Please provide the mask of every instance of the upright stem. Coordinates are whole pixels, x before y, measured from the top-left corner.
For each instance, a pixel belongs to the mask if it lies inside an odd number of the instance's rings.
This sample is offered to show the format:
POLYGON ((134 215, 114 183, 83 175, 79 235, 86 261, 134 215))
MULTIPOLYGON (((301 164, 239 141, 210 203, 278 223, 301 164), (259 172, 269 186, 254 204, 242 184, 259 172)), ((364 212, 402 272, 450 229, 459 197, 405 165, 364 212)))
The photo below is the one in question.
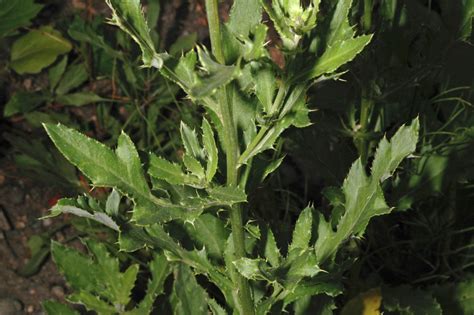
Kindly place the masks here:
MULTIPOLYGON (((227 186, 237 187, 238 182, 238 167, 239 147, 237 135, 237 131, 235 127, 232 110, 232 100, 228 89, 224 86, 218 93, 219 102, 219 107, 222 117, 226 155, 227 181, 227 186)), ((217 0, 206 0, 206 6, 212 50, 213 53, 218 62, 225 65, 225 58, 223 53, 217 0)), ((242 208, 238 205, 234 205, 230 210, 230 217, 232 232, 232 236, 234 251, 234 261, 246 256, 245 247, 244 229, 242 215, 242 208)), ((243 315, 251 315, 255 314, 254 304, 251 295, 250 287, 248 281, 235 270, 234 266, 227 266, 235 279, 238 290, 236 305, 243 315)))
POLYGON ((367 162, 369 146, 370 142, 367 136, 368 127, 369 121, 369 116, 373 106, 373 100, 370 96, 370 94, 367 87, 363 87, 362 90, 361 100, 360 123, 360 133, 362 134, 362 138, 359 141, 359 154, 361 158, 362 163, 364 164, 367 162))

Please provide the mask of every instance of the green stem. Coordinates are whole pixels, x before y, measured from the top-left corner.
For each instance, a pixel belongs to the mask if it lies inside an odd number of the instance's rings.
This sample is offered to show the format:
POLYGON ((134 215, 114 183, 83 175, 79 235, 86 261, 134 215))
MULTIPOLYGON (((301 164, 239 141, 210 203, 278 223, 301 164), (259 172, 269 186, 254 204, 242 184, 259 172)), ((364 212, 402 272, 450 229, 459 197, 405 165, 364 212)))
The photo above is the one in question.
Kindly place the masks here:
POLYGON ((368 87, 364 87, 362 91, 361 100, 360 123, 360 131, 361 137, 358 142, 359 142, 358 148, 362 163, 364 164, 367 162, 369 146, 369 140, 367 136, 367 132, 368 128, 370 112, 371 112, 373 105, 373 99, 369 97, 368 87))
MULTIPOLYGON (((237 131, 235 127, 232 110, 232 104, 229 90, 224 87, 218 92, 219 106, 222 117, 226 155, 227 181, 227 186, 237 187, 238 182, 238 165, 239 147, 237 135, 237 131)), ((225 65, 225 59, 222 47, 218 9, 218 4, 217 0, 206 0, 206 6, 212 50, 213 53, 218 62, 225 65)), ((234 261, 246 256, 245 247, 244 229, 242 215, 242 208, 238 205, 234 205, 230 210, 230 217, 234 250, 234 261)), ((235 279, 238 290, 236 305, 243 315, 251 315, 255 314, 255 310, 248 281, 235 270, 234 266, 227 266, 235 279)))
POLYGON ((362 22, 364 30, 365 32, 370 31, 370 29, 372 25, 372 14, 373 4, 373 0, 364 0, 364 13, 362 18, 362 22))

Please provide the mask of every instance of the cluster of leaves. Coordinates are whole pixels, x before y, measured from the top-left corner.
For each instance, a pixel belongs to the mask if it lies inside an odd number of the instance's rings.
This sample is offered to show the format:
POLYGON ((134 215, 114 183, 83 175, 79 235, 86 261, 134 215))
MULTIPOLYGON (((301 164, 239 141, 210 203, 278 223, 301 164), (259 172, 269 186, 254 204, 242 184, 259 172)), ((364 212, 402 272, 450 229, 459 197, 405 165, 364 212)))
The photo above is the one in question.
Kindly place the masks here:
MULTIPOLYGON (((18 158, 34 165, 57 163, 65 168, 47 174, 75 182, 73 164, 91 181, 93 187, 112 189, 106 198, 85 196, 60 200, 50 215, 72 214, 87 223, 82 252, 53 242, 51 255, 74 291, 67 300, 101 314, 146 314, 150 312, 184 314, 277 314, 284 312, 303 314, 357 314, 472 314, 472 246, 464 245, 473 240, 468 210, 472 200, 473 117, 467 87, 437 86, 446 80, 439 51, 445 56, 457 41, 470 41, 474 6, 473 1, 410 1, 342 0, 334 1, 234 0, 227 23, 218 23, 217 0, 206 0, 211 46, 184 47, 183 53, 157 51, 157 34, 147 26, 156 24, 157 15, 149 7, 147 20, 139 0, 105 0, 112 11, 110 22, 125 33, 117 32, 111 44, 102 35, 99 19, 90 26, 77 18, 67 31, 73 43, 49 26, 33 30, 13 43, 10 67, 17 72, 34 72, 48 66, 49 91, 37 93, 16 93, 5 108, 5 115, 22 114, 30 121, 41 105, 55 103, 78 106, 94 102, 103 110, 116 99, 100 96, 82 88, 92 74, 85 52, 71 63, 71 54, 54 61, 77 45, 77 50, 92 49, 100 73, 120 82, 120 88, 140 117, 145 117, 146 126, 125 127, 115 120, 106 145, 68 127, 85 128, 59 119, 43 119, 46 131, 65 159, 53 150, 48 155, 36 153, 25 140, 17 141, 27 153, 18 158), (203 106, 203 112, 192 106, 186 123, 176 124, 175 141, 185 148, 178 155, 162 149, 155 130, 151 146, 149 130, 157 120, 159 109, 177 95, 179 86, 193 104, 203 106), (306 179, 293 187, 296 197, 287 197, 290 211, 279 204, 284 174, 290 166, 285 161, 285 149, 306 179), (268 26, 261 21, 263 12, 270 18, 279 38, 269 45, 268 26), (124 33, 134 40, 141 50, 141 61, 131 59, 131 47, 124 33), (262 189, 268 190, 275 206, 258 200, 262 189), (322 194, 302 197, 303 183, 322 194), (46 65, 40 66, 28 56, 44 53, 46 65), (42 41, 59 37, 60 48, 42 41), (44 47, 58 49, 58 54, 34 50, 44 47), (283 145, 282 132, 291 129, 288 141, 283 145), (280 178, 278 190, 268 179, 280 178), (141 86, 158 86, 156 94, 141 86), (407 257, 406 252, 413 252, 417 262, 407 257), (152 69, 138 71, 140 64, 152 69), (319 112, 310 113, 316 103, 319 112), (395 172, 402 164, 404 172, 395 172), (336 81, 344 75, 345 83, 336 81), (116 141, 115 151, 109 148, 116 141)), ((70 307, 50 300, 43 305, 49 314, 76 314, 70 307)), ((28 22, 17 20, 4 34, 28 22)), ((30 3, 31 19, 41 7, 30 3)), ((47 252, 41 239, 39 255, 47 252)))

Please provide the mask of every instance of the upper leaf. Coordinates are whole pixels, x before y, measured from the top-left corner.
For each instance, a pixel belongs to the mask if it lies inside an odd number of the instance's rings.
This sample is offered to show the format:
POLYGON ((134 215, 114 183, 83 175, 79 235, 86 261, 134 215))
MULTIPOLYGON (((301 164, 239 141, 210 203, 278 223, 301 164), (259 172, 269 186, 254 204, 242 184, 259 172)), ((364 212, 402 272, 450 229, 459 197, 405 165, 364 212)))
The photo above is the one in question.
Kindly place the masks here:
POLYGON ((115 24, 132 37, 133 40, 139 45, 142 52, 142 59, 145 67, 154 67, 160 69, 163 65, 164 60, 168 56, 165 54, 158 54, 155 50, 154 44, 151 38, 149 29, 141 7, 140 0, 106 0, 106 2, 112 11, 111 24, 115 24))
POLYGON ((352 235, 357 235, 363 233, 369 221, 372 217, 388 213, 392 209, 386 204, 380 182, 387 178, 383 174, 391 174, 396 168, 403 158, 414 152, 418 138, 419 122, 416 118, 410 126, 402 126, 392 138, 390 142, 383 140, 380 145, 374 161, 374 166, 377 171, 373 172, 371 177, 367 176, 363 165, 360 158, 353 164, 344 182, 342 189, 344 197, 344 213, 340 219, 336 218, 338 223, 336 232, 333 231, 331 224, 326 221, 323 216, 320 217, 318 229, 318 238, 315 247, 316 254, 319 262, 323 262, 335 253, 342 242, 352 235))

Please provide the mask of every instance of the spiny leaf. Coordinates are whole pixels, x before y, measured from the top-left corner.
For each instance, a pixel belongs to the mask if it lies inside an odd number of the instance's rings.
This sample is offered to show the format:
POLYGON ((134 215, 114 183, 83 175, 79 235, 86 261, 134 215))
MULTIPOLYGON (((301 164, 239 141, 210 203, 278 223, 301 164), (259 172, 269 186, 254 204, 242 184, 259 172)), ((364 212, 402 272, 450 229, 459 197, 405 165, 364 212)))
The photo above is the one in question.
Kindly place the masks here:
POLYGON ((151 38, 149 29, 141 7, 140 0, 106 0, 107 5, 111 8, 112 12, 111 24, 115 24, 132 37, 133 40, 139 45, 142 52, 142 59, 145 67, 154 67, 160 69, 162 68, 164 61, 168 56, 165 54, 159 54, 155 51, 154 44, 151 38))
POLYGON ((408 128, 404 126, 399 129, 390 142, 382 142, 380 152, 374 163, 376 170, 371 177, 367 176, 363 165, 360 158, 353 164, 344 182, 342 189, 344 196, 344 208, 345 212, 341 218, 337 218, 338 223, 336 232, 334 232, 330 224, 320 215, 318 230, 318 238, 315 246, 315 250, 319 263, 323 262, 334 254, 342 242, 352 235, 359 235, 363 233, 367 225, 372 217, 388 213, 392 209, 386 204, 380 183, 385 174, 391 174, 402 160, 404 158, 413 152, 418 138, 418 131, 419 127, 417 118, 408 128), (394 162, 385 163, 381 159, 382 157, 394 162), (394 152, 393 160, 389 153, 394 152))
POLYGON ((292 242, 290 245, 288 250, 290 254, 294 251, 303 251, 307 249, 311 238, 312 224, 313 220, 312 211, 312 207, 306 207, 300 214, 293 232, 292 242))
POLYGON ((211 182, 213 178, 216 173, 218 166, 218 152, 217 147, 214 136, 214 133, 211 126, 208 121, 204 118, 202 122, 202 130, 203 136, 202 140, 203 144, 206 154, 207 159, 206 176, 206 181, 211 182))
POLYGON ((390 312, 395 312, 399 314, 410 315, 439 315, 443 314, 440 304, 437 302, 429 292, 411 288, 407 285, 396 287, 394 288, 382 287, 382 301, 383 309, 390 312))
POLYGON ((230 30, 236 35, 240 37, 246 37, 253 28, 259 24, 262 16, 262 10, 261 6, 259 2, 255 0, 235 0, 233 4, 232 8, 230 12, 229 22, 227 24, 230 30))
POLYGON ((183 122, 181 122, 180 130, 181 134, 181 138, 187 154, 197 159, 202 159, 204 158, 203 154, 203 150, 199 142, 196 132, 183 122))
POLYGON ((185 154, 183 158, 184 165, 186 166, 187 170, 193 174, 195 176, 200 179, 204 179, 205 177, 205 171, 203 167, 199 161, 195 158, 192 156, 185 154))
POLYGON ((142 301, 138 305, 135 309, 128 313, 130 315, 134 315, 149 314, 152 312, 154 303, 157 296, 163 293, 164 287, 164 283, 171 271, 170 265, 165 256, 163 255, 155 255, 153 260, 149 263, 149 267, 151 272, 151 278, 148 283, 146 294, 142 301))
POLYGON ((198 183, 196 178, 183 173, 181 166, 166 160, 153 154, 150 154, 150 167, 148 173, 153 177, 164 180, 171 184, 178 185, 190 185, 192 186, 198 183))
POLYGON ((96 186, 113 187, 133 200, 135 204, 133 215, 135 220, 139 223, 144 224, 167 221, 177 218, 187 216, 187 211, 181 207, 172 204, 166 200, 155 197, 151 192, 145 179, 138 154, 129 137, 123 133, 119 138, 118 145, 115 153, 104 145, 74 130, 61 125, 46 124, 45 128, 48 134, 60 151, 72 164, 77 166, 96 186))
POLYGON ((76 311, 61 303, 55 301, 47 300, 49 301, 44 301, 42 304, 43 308, 48 315, 79 315, 79 312, 76 311))
POLYGON ((415 150, 417 141, 416 141, 419 128, 419 121, 418 118, 413 121, 411 126, 403 125, 391 139, 389 143, 385 136, 379 144, 374 159, 372 169, 372 177, 381 181, 385 180, 392 175, 396 168, 404 158, 415 150))
POLYGON ((228 238, 229 232, 225 227, 222 220, 209 213, 205 213, 199 217, 191 224, 185 224, 185 228, 189 235, 194 240, 200 245, 205 247, 210 257, 217 258, 222 258, 225 247, 225 240, 228 238))
POLYGON ((267 232, 266 242, 265 244, 264 253, 265 257, 273 267, 277 267, 280 263, 281 255, 277 245, 273 234, 270 228, 269 228, 267 232))
POLYGON ((231 205, 237 203, 242 203, 247 201, 247 197, 244 191, 238 187, 218 186, 212 188, 208 188, 207 191, 212 199, 222 202, 222 203, 231 205))

